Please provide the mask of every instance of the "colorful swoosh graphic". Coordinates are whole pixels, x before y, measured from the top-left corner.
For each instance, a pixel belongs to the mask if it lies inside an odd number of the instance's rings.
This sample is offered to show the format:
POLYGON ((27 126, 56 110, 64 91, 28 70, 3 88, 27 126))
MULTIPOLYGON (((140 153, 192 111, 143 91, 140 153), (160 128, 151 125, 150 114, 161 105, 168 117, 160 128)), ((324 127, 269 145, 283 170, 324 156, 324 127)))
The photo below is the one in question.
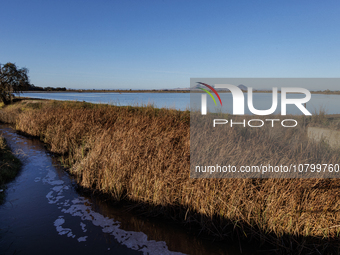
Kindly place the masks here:
POLYGON ((216 101, 212 94, 207 90, 203 88, 199 88, 204 91, 208 94, 210 95, 210 96, 213 100, 215 104, 216 105, 217 105, 216 101))
MULTIPOLYGON (((196 82, 198 83, 205 86, 214 92, 215 94, 218 98, 220 102, 220 103, 222 107, 222 102, 220 97, 216 90, 211 86, 207 84, 200 82, 196 82)), ((215 99, 211 93, 207 90, 202 88, 199 88, 209 94, 215 103, 215 105, 217 105, 215 99)))

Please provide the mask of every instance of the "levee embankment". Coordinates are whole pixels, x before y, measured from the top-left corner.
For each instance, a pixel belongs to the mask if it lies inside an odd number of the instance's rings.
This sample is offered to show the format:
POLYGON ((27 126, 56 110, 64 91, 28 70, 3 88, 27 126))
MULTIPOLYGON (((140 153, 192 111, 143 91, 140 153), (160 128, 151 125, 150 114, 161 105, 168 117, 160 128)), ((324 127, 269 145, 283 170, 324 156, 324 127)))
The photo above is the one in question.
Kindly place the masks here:
MULTIPOLYGON (((257 240, 274 246, 276 251, 299 251, 310 252, 317 248, 322 252, 334 252, 339 246, 340 220, 340 179, 190 179, 190 113, 167 109, 158 109, 151 107, 123 107, 74 102, 23 100, 0 110, 0 121, 14 124, 17 130, 40 138, 52 152, 59 154, 62 161, 76 177, 81 186, 107 194, 116 200, 127 200, 139 205, 151 214, 160 215, 195 226, 199 226, 201 231, 215 238, 235 238, 235 240, 257 240)), ((230 164, 237 163, 241 158, 243 163, 251 165, 255 158, 262 157, 266 161, 278 159, 282 162, 325 162, 340 163, 340 153, 324 144, 319 144, 309 140, 303 127, 287 132, 270 132, 266 129, 250 131, 228 129, 228 141, 223 148, 230 150, 230 164)))

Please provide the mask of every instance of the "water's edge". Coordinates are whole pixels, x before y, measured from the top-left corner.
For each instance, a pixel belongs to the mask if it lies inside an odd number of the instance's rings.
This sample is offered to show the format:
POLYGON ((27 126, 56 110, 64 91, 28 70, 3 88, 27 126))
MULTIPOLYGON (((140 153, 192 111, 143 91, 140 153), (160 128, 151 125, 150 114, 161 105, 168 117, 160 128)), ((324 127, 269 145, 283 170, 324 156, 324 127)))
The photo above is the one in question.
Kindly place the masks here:
POLYGON ((23 162, 22 170, 15 180, 8 185, 6 201, 0 208, 0 254, 12 254, 16 252, 23 254, 75 254, 100 254, 104 253, 125 254, 135 254, 141 252, 147 254, 180 254, 177 252, 192 254, 235 254, 240 253, 234 247, 209 242, 197 238, 171 222, 157 219, 147 219, 137 216, 120 206, 114 206, 95 197, 89 197, 76 191, 77 184, 73 179, 47 151, 42 143, 36 139, 31 139, 17 133, 7 125, 0 124, 0 129, 8 144, 23 162))

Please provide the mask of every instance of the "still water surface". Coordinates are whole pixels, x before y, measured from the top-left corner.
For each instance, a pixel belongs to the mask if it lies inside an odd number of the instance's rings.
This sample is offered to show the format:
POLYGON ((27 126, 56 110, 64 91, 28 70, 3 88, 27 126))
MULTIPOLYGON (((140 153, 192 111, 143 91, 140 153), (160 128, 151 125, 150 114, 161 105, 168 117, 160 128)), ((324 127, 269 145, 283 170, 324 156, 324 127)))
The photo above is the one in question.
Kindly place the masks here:
POLYGON ((184 110, 190 107, 190 93, 77 93, 67 92, 61 93, 55 92, 57 93, 23 93, 19 95, 26 97, 39 98, 59 100, 69 100, 84 101, 94 103, 99 103, 112 104, 124 106, 129 105, 143 105, 152 104, 157 107, 160 108, 164 107, 169 108, 174 108, 184 110))
MULTIPOLYGON (((81 93, 63 92, 49 93, 22 93, 21 96, 27 97, 60 100, 69 100, 84 101, 94 103, 104 103, 120 105, 124 106, 129 105, 147 105, 149 102, 159 109, 163 107, 184 110, 189 109, 196 105, 200 106, 200 93, 196 93, 190 99, 190 93, 81 93)), ((340 114, 340 95, 312 94, 311 100, 307 104, 307 108, 312 114, 320 110, 324 110, 327 114, 340 114)), ((254 93, 254 106, 256 109, 263 110, 271 108, 272 102, 272 93, 254 93)), ((222 112, 232 113, 232 97, 231 93, 220 93, 223 104, 222 112)), ((287 114, 301 114, 301 111, 295 105, 288 105, 287 110, 287 114)), ((208 100, 208 111, 220 111, 220 108, 216 107, 210 97, 208 100)), ((303 98, 305 95, 297 94, 289 94, 287 98, 303 98)), ((278 94, 278 106, 275 114, 280 113, 280 101, 281 94, 278 94)), ((245 107, 245 114, 251 114, 247 107, 245 107)), ((245 93, 245 104, 247 104, 247 93, 245 93)))
POLYGON ((239 254, 239 248, 226 244, 206 241, 189 234, 180 227, 170 222, 142 217, 138 216, 122 207, 115 206, 94 196, 90 197, 77 193, 75 181, 48 152, 40 141, 28 138, 18 134, 7 125, 0 125, 0 132, 6 139, 11 148, 24 163, 21 171, 14 181, 8 185, 6 200, 4 204, 0 206, 0 254, 33 254, 37 255, 44 254, 124 254, 239 254))

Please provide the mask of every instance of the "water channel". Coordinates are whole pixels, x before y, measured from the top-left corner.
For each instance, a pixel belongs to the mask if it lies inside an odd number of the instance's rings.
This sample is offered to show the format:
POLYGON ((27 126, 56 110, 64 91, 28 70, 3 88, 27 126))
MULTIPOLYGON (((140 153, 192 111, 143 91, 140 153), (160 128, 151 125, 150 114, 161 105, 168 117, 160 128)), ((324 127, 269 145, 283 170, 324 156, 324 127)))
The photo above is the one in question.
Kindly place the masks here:
POLYGON ((7 194, 4 204, 0 206, 0 254, 93 254, 240 254, 238 245, 218 243, 203 239, 187 232, 183 227, 164 220, 142 217, 128 210, 123 206, 113 205, 95 196, 87 196, 78 192, 75 180, 67 173, 39 140, 26 137, 19 134, 9 126, 0 124, 0 132, 11 148, 24 163, 21 171, 14 181, 8 184, 7 194))

